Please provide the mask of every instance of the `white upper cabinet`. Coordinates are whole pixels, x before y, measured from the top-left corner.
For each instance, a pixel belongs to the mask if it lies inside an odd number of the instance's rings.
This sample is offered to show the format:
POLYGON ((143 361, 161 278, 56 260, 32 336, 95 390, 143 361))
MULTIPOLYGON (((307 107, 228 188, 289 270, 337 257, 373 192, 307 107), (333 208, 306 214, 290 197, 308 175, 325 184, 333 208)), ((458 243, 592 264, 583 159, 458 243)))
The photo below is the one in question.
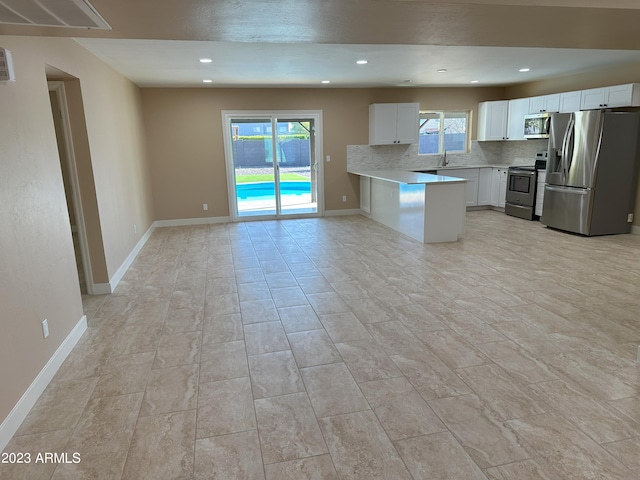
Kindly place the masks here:
POLYGON ((551 94, 547 95, 532 97, 529 100, 529 113, 532 114, 537 113, 554 112, 558 112, 560 108, 560 94, 551 94))
POLYGON ((529 103, 529 98, 512 100, 482 102, 479 104, 477 141, 516 140, 524 140, 524 116, 528 113, 529 103))
POLYGON ((598 88, 586 90, 582 91, 581 106, 581 110, 585 110, 603 108, 605 101, 605 93, 606 87, 598 88))
POLYGON ((524 117, 528 112, 530 103, 528 98, 509 100, 508 111, 508 123, 506 140, 524 140, 524 117))
POLYGON ((569 113, 578 111, 581 109, 581 105, 582 91, 574 91, 572 92, 565 92, 560 94, 560 106, 559 113, 569 113))
POLYGON ((386 103, 384 104, 371 104, 369 107, 369 145, 408 144, 418 143, 419 117, 419 103, 386 103))
POLYGON ((479 102, 477 138, 478 141, 483 141, 506 140, 507 134, 508 116, 509 100, 502 101, 479 102))
POLYGON ((591 89, 582 91, 581 106, 581 110, 585 110, 605 108, 640 106, 640 84, 635 83, 633 84, 627 84, 591 89))

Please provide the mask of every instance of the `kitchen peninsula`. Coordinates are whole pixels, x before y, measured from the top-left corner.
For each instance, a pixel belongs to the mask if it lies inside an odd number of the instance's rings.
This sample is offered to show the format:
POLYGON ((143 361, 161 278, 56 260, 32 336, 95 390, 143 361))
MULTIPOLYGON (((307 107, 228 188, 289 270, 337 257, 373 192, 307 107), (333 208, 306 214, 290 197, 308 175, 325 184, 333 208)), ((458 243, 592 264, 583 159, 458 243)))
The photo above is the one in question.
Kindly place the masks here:
POLYGON ((359 168, 348 169, 348 173, 361 176, 361 208, 372 219, 424 243, 455 242, 463 231, 466 212, 465 189, 466 179, 398 170, 386 170, 359 168))

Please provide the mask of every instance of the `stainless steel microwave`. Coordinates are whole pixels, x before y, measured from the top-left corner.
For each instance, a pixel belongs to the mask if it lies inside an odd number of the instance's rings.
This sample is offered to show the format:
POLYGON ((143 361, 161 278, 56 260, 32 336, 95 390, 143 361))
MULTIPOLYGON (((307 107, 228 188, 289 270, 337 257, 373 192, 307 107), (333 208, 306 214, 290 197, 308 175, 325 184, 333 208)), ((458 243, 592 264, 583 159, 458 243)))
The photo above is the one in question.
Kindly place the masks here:
POLYGON ((525 139, 532 139, 549 138, 549 134, 551 113, 539 113, 535 114, 524 115, 524 135, 525 139))

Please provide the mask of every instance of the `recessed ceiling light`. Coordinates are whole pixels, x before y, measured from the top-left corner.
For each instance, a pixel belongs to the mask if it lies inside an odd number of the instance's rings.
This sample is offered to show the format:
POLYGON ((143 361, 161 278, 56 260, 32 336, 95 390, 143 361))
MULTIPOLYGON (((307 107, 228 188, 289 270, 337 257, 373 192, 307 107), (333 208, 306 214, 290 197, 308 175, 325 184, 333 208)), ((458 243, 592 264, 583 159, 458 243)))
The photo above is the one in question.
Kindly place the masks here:
POLYGON ((204 83, 211 83, 214 81, 210 79, 205 79, 201 81, 204 83))
POLYGON ((368 63, 368 60, 362 59, 363 60, 358 60, 357 59, 356 64, 363 65, 368 63))
POLYGON ((530 70, 531 69, 526 67, 525 68, 521 68, 520 67, 519 72, 529 72, 530 70))
POLYGON ((329 84, 330 82, 330 80, 322 80, 321 83, 324 84, 329 84))
POLYGON ((200 63, 212 63, 212 59, 208 58, 202 58, 198 61, 200 61, 200 63))
POLYGON ((479 83, 479 80, 471 80, 470 83, 474 84, 479 83))
POLYGON ((447 71, 447 69, 443 68, 439 69, 438 68, 437 73, 446 73, 447 71))

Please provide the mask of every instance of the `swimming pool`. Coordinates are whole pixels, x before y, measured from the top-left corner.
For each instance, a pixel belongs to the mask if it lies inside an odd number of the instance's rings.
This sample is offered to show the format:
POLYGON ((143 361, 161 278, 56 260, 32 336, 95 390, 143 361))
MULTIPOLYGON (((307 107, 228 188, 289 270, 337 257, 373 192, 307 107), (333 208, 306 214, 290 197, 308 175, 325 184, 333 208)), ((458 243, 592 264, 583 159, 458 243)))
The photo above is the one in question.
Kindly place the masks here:
MULTIPOLYGON (((239 199, 248 200, 266 200, 273 199, 275 195, 275 191, 274 182, 257 182, 255 183, 245 183, 236 185, 236 194, 239 199)), ((282 196, 287 195, 302 195, 311 193, 311 183, 307 181, 285 181, 280 183, 280 193, 282 196)))

